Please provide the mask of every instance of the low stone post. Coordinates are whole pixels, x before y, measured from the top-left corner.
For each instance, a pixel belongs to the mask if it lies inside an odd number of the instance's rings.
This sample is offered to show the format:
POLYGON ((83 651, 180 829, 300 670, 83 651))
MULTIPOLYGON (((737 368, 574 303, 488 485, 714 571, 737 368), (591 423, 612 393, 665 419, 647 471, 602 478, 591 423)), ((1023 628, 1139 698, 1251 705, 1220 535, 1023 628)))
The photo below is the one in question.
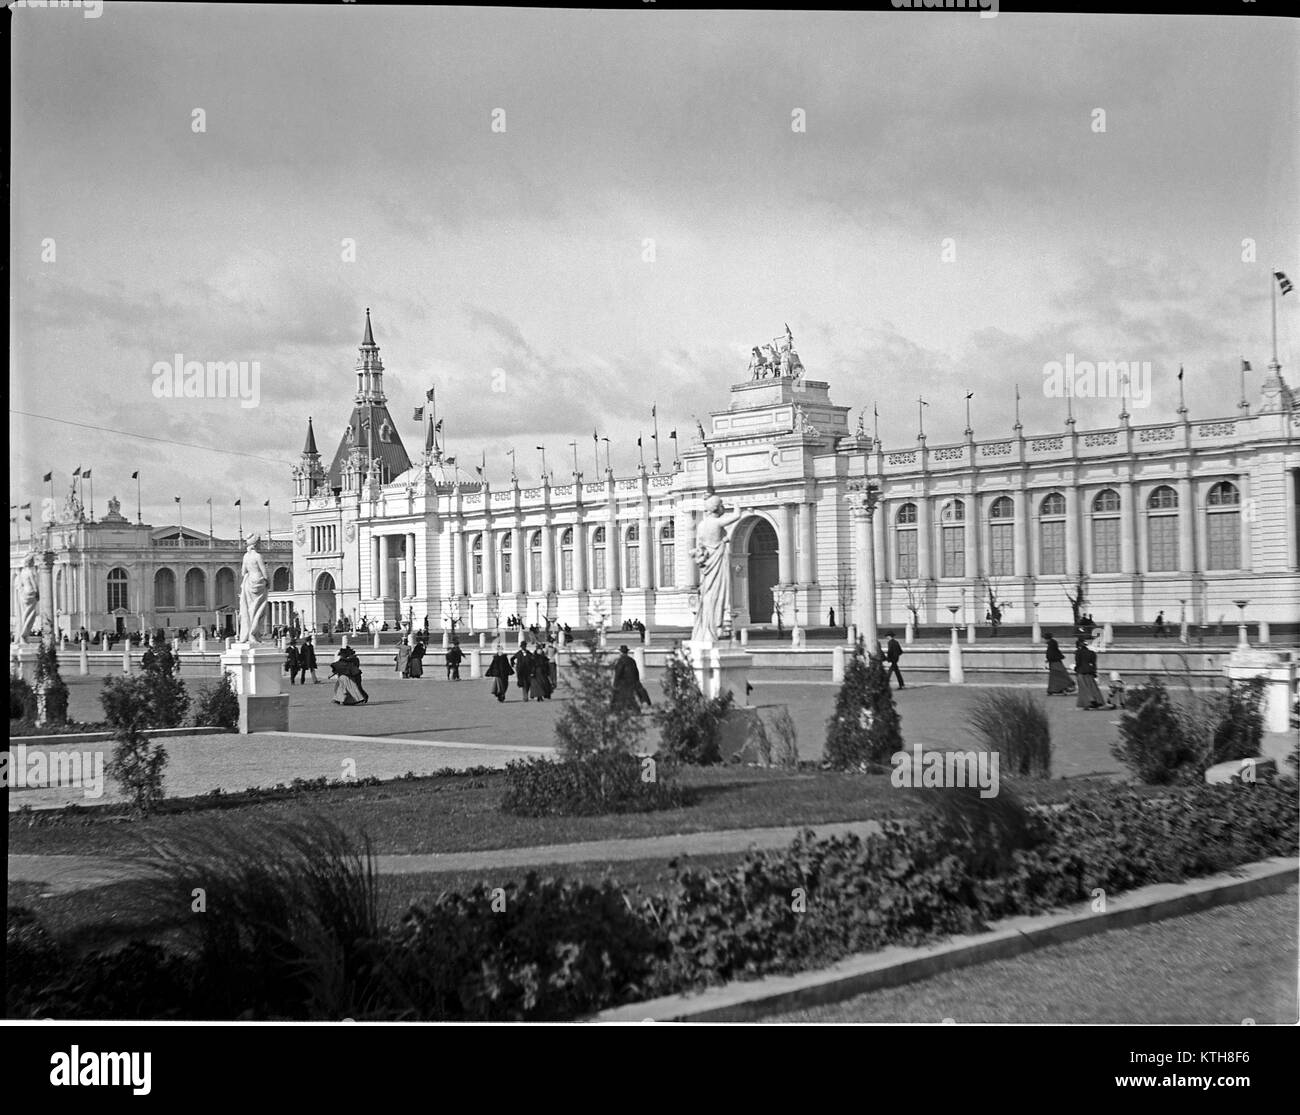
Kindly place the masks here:
POLYGON ((87 641, 83 639, 79 645, 79 672, 80 676, 88 676, 90 672, 89 668, 88 651, 88 646, 87 641))
POLYGON ((832 651, 832 681, 838 684, 844 682, 846 662, 846 649, 841 646, 835 646, 832 651))
POLYGON ((952 684, 964 684, 964 673, 961 648, 958 638, 958 628, 954 625, 952 629, 951 640, 949 651, 949 679, 952 684))

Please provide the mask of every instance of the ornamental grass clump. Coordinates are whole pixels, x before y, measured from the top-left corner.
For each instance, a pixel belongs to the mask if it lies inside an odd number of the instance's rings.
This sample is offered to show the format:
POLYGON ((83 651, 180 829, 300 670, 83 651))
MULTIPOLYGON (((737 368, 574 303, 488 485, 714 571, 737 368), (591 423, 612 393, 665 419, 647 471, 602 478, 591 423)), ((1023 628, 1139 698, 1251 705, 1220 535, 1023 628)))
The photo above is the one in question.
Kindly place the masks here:
POLYGON ((969 726, 985 749, 998 755, 1002 774, 1009 776, 1051 778, 1052 744, 1047 712, 1040 700, 1028 691, 1009 689, 994 689, 981 692, 970 714, 969 726))

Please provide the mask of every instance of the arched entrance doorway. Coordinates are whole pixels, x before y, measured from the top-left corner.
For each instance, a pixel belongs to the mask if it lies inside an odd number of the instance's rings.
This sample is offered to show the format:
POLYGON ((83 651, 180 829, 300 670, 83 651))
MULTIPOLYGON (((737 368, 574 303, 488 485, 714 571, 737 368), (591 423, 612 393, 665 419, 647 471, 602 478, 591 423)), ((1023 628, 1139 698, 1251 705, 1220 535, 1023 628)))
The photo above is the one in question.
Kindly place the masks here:
POLYGON ((332 630, 336 617, 335 581, 329 573, 320 573, 316 583, 315 596, 315 623, 319 630, 332 630))
POLYGON ((769 623, 773 622, 773 589, 778 583, 779 572, 778 539, 774 528, 765 520, 759 519, 750 530, 746 548, 749 623, 769 623))

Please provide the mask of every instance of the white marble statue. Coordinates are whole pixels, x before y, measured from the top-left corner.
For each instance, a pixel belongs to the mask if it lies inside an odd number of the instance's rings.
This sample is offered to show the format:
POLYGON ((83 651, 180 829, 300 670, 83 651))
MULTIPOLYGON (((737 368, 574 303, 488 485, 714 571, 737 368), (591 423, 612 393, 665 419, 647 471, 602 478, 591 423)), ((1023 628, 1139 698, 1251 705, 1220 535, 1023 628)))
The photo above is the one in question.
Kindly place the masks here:
POLYGON ((255 636, 269 604, 269 579, 266 564, 258 549, 260 537, 255 534, 249 538, 242 565, 239 623, 236 642, 244 644, 254 644, 261 641, 255 636))
POLYGON ((705 514, 696 531, 696 543, 691 555, 700 568, 699 589, 699 608, 696 614, 692 640, 699 643, 713 643, 727 635, 730 622, 731 602, 731 583, 729 557, 730 541, 727 528, 738 521, 744 512, 737 506, 727 508, 720 497, 712 496, 705 504, 705 514))
POLYGON ((14 643, 26 643, 34 631, 39 612, 39 578, 36 553, 29 553, 24 560, 17 577, 16 590, 16 615, 18 620, 14 643))

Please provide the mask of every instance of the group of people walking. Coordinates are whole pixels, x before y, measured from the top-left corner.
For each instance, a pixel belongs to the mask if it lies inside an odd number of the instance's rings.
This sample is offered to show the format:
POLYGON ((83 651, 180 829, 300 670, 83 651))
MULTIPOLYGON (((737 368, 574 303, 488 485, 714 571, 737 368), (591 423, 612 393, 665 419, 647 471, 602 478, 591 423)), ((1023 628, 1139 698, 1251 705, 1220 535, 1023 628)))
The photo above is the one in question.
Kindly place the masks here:
POLYGON ((320 683, 316 675, 317 665, 315 650, 311 636, 306 636, 299 646, 297 638, 291 638, 286 646, 284 668, 289 675, 290 685, 297 681, 301 684, 305 684, 306 676, 310 671, 314 685, 320 683))
POLYGON ((504 702, 508 694, 510 677, 514 677, 523 700, 550 700, 558 683, 558 664, 557 649, 554 642, 523 644, 512 656, 506 655, 502 646, 498 643, 485 675, 492 680, 491 692, 498 702, 504 702))
POLYGON ((1087 710, 1123 707, 1124 684, 1117 673, 1112 673, 1110 691, 1104 697, 1097 682, 1097 653, 1089 646, 1087 637, 1081 634, 1076 639, 1073 680, 1065 665, 1065 654, 1052 634, 1045 633, 1046 650, 1045 654, 1048 670, 1048 695, 1077 695, 1076 707, 1087 710))

